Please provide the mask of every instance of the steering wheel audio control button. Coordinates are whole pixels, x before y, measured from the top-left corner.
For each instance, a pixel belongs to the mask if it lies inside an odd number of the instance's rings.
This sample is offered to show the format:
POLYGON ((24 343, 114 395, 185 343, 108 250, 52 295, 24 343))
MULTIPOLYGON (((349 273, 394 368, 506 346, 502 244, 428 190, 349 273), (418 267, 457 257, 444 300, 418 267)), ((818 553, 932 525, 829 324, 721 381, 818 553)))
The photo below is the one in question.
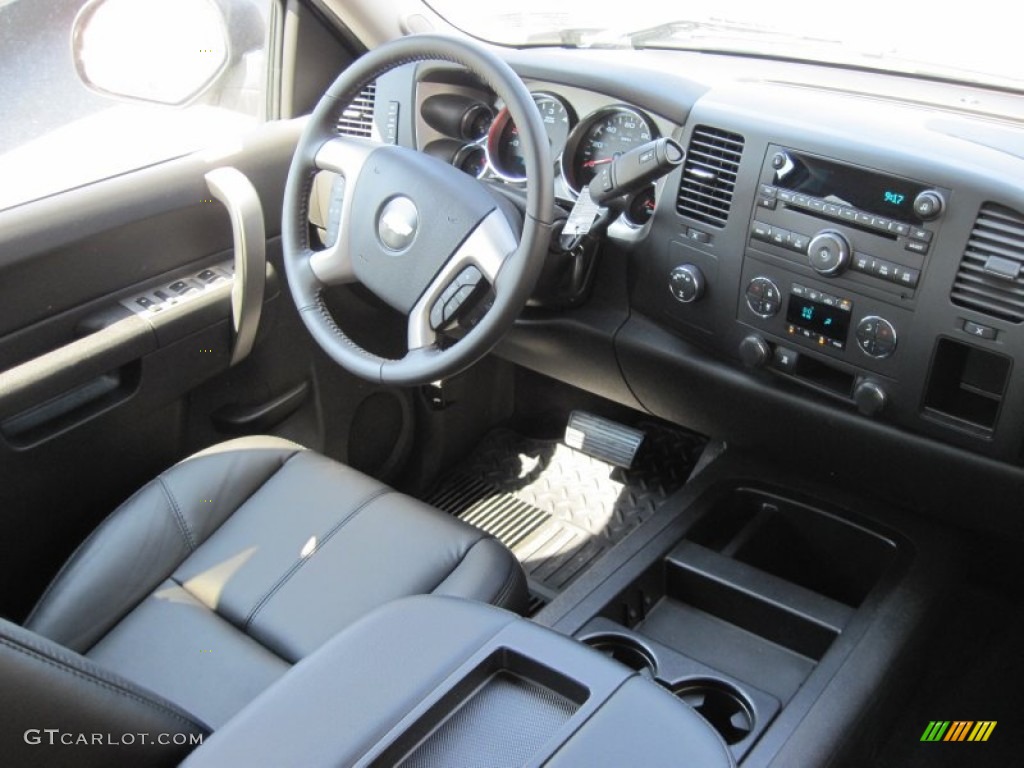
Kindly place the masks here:
POLYGON ((449 324, 473 295, 483 279, 483 275, 478 267, 470 265, 462 269, 446 288, 432 306, 429 317, 430 326, 434 331, 449 324))

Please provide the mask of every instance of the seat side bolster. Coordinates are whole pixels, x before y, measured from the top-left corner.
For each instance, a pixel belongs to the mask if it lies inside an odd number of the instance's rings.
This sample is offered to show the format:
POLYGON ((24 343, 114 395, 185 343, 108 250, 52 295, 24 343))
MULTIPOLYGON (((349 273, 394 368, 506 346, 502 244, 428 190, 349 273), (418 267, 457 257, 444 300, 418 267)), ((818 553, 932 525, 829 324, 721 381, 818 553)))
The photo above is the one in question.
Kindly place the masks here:
POLYGON ((522 614, 527 609, 528 595, 526 579, 521 565, 511 553, 496 540, 490 537, 483 537, 470 548, 454 570, 433 590, 432 594, 465 597, 492 604, 522 614))
POLYGON ((169 702, 42 637, 0 619, 0 679, 4 679, 4 693, 0 697, 0 737, 5 745, 5 763, 15 765, 62 765, 72 758, 80 766, 175 765, 209 732, 206 727, 169 702), (90 746, 74 748, 75 740, 85 736, 90 746), (120 742, 123 734, 132 734, 132 744, 120 742), (93 737, 94 733, 103 736, 99 743, 93 737), (145 741, 138 734, 147 734, 145 741))

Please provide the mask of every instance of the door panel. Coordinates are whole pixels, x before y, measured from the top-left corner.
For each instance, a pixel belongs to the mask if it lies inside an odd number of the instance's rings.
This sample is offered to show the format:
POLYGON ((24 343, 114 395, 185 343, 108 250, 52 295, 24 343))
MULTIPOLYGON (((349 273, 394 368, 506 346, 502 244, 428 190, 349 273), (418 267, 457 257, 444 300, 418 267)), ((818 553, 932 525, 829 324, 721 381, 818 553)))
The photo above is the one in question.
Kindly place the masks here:
POLYGON ((325 384, 330 396, 359 401, 373 391, 328 367, 308 336, 281 281, 280 220, 285 177, 302 120, 266 124, 239 147, 182 158, 0 213, 0 463, 0 505, 5 533, 0 543, 0 614, 20 620, 59 566, 97 523, 137 488, 190 451, 238 433, 216 414, 265 409, 292 391, 305 392, 249 426, 277 433, 321 449, 328 431, 346 432, 347 422, 326 423, 322 417, 325 384), (259 333, 251 356, 229 368, 232 341, 230 285, 227 281, 173 312, 146 318, 127 310, 120 301, 232 259, 232 228, 226 209, 210 195, 203 175, 222 165, 237 168, 253 182, 262 203, 267 235, 268 282, 259 333))

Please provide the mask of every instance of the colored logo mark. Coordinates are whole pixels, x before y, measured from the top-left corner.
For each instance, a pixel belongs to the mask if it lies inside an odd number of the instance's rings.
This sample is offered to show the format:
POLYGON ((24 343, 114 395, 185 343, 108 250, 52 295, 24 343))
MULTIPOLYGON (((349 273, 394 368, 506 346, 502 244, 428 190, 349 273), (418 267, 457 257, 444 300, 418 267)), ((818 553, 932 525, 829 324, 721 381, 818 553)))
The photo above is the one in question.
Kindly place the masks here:
POLYGON ((936 742, 940 741, 955 742, 982 742, 988 740, 995 728, 997 721, 930 721, 920 739, 923 742, 936 742))

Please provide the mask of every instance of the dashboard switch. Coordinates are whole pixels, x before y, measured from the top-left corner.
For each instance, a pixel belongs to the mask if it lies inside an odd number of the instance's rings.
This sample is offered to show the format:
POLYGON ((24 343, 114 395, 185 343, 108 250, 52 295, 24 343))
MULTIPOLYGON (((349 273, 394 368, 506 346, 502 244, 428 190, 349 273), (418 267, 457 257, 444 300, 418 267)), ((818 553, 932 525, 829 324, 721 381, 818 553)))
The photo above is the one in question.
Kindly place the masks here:
POLYGON ((755 334, 753 334, 744 338, 741 342, 739 348, 739 356, 744 365, 753 369, 764 367, 772 358, 772 351, 770 346, 764 338, 755 334))
POLYGON ((997 336, 997 332, 995 328, 977 323, 972 321, 965 320, 962 327, 963 331, 973 337, 988 340, 994 340, 997 336))
POLYGON ((797 351, 781 346, 776 346, 774 350, 773 359, 773 366, 777 369, 791 374, 795 371, 799 357, 797 351))
POLYGON ((699 268, 692 264, 684 264, 674 268, 670 274, 669 289, 675 299, 682 303, 690 303, 698 300, 704 295, 705 283, 704 277, 699 268))
POLYGON ((862 379, 855 388, 853 397, 859 411, 864 415, 873 416, 883 411, 888 402, 888 396, 880 384, 870 379, 862 379))

